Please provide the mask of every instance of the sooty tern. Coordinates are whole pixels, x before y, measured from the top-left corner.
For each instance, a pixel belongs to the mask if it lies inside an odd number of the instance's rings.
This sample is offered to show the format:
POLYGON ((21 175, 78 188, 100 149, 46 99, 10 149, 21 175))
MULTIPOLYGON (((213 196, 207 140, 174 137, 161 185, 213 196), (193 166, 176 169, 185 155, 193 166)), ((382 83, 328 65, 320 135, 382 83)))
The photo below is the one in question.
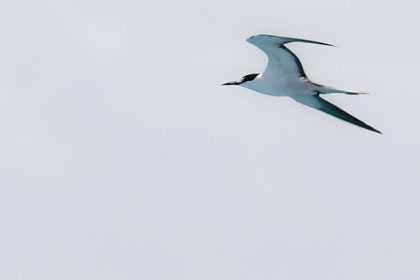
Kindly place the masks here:
POLYGON ((286 48, 285 44, 293 42, 303 42, 331 46, 333 45, 309 40, 268 35, 258 35, 250 37, 247 41, 259 48, 268 56, 268 63, 265 71, 261 74, 250 74, 243 77, 238 82, 229 82, 222 85, 237 85, 265 94, 275 96, 288 96, 300 103, 324 112, 363 128, 379 133, 381 132, 349 114, 336 106, 328 102, 320 97, 321 94, 338 93, 356 95, 364 93, 342 90, 340 90, 314 83, 308 78, 304 72, 302 65, 296 55, 286 48))

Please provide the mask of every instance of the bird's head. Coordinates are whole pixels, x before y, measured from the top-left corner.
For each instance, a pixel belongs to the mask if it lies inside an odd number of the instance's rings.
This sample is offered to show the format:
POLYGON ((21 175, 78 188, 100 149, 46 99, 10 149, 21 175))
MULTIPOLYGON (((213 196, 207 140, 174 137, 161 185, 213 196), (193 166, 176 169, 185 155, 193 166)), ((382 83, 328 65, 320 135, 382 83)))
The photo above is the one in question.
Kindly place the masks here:
POLYGON ((238 81, 230 82, 228 82, 221 85, 235 85, 246 86, 247 83, 255 79, 259 74, 249 74, 244 76, 238 81))

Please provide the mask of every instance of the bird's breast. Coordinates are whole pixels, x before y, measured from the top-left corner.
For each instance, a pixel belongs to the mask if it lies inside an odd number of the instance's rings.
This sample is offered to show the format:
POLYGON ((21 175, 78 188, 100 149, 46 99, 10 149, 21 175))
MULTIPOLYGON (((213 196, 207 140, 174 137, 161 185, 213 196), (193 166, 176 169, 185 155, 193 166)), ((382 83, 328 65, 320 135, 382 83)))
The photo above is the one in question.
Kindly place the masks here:
POLYGON ((283 77, 269 77, 271 76, 265 77, 264 76, 257 80, 253 83, 249 84, 249 88, 261 93, 274 96, 289 96, 294 94, 298 91, 302 91, 302 84, 299 80, 295 79, 291 79, 283 77))

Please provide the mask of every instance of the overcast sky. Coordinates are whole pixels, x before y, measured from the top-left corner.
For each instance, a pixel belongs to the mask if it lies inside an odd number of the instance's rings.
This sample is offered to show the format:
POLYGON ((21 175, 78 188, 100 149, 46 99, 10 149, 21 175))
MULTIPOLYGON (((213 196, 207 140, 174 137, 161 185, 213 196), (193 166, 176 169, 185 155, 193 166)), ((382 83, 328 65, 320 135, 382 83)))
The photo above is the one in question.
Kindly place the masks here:
POLYGON ((58 0, 16 0, 0 2, 0 280, 114 280, 355 280, 413 280, 420 278, 420 147, 419 32, 419 1, 334 1, 214 0, 210 1, 58 0), (313 81, 343 89, 370 92, 363 96, 329 95, 328 99, 384 133, 380 135, 357 127, 301 105, 288 98, 265 96, 240 87, 221 87, 222 83, 265 70, 266 58, 262 52, 246 42, 247 37, 261 33, 309 39, 334 44, 337 48, 297 43, 289 45, 302 61, 305 71, 313 81))

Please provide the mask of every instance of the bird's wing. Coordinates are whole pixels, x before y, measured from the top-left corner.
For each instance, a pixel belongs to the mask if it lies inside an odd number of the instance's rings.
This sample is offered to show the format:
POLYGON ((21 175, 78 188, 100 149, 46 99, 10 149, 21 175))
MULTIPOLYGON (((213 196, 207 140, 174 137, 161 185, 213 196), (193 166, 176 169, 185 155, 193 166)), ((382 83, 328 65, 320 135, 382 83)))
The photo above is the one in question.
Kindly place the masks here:
POLYGON ((329 44, 308 40, 294 38, 274 36, 270 35, 258 35, 250 37, 247 41, 252 44, 261 49, 268 56, 269 60, 267 67, 264 73, 268 73, 276 75, 289 76, 302 77, 306 77, 302 65, 296 55, 283 45, 292 42, 303 42, 331 46, 333 46, 329 44))
POLYGON ((296 101, 307 106, 311 107, 331 115, 348 122, 363 128, 382 134, 381 132, 370 126, 358 119, 354 117, 338 107, 328 102, 320 97, 318 93, 315 95, 295 96, 291 97, 296 101))

